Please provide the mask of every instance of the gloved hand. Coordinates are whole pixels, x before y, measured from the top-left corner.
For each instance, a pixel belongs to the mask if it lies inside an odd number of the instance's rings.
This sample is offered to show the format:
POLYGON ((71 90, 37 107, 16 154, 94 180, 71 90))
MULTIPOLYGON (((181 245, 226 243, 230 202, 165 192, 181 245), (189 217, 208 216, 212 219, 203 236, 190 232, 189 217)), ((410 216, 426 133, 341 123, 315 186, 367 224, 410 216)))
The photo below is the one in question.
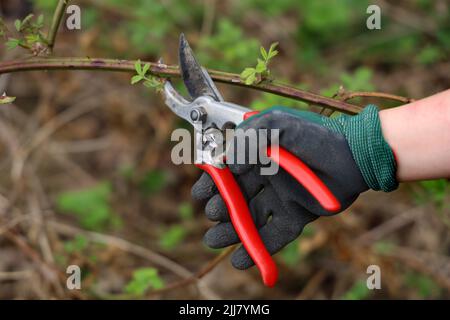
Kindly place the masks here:
MULTIPOLYGON (((331 119, 314 113, 277 107, 261 113, 242 123, 239 127, 245 131, 250 128, 259 129, 279 129, 279 144, 298 157, 311 168, 328 187, 340 202, 343 210, 352 204, 361 193, 369 189, 391 191, 397 188, 398 184, 395 178, 396 166, 393 152, 383 138, 377 108, 370 104, 359 115, 353 116, 344 115, 331 119)), ((236 178, 247 201, 257 228, 264 243, 270 254, 274 254, 300 235, 305 225, 321 216, 330 215, 317 202, 297 181, 281 168, 276 175, 260 175, 260 165, 238 164, 228 165, 236 178)), ((225 204, 208 174, 204 173, 192 188, 192 194, 195 199, 208 201, 205 208, 206 215, 210 220, 219 222, 204 235, 204 241, 210 248, 220 248, 239 243, 239 239, 230 221, 225 204)), ((242 245, 233 254, 231 258, 232 265, 239 269, 247 269, 254 264, 242 245)))

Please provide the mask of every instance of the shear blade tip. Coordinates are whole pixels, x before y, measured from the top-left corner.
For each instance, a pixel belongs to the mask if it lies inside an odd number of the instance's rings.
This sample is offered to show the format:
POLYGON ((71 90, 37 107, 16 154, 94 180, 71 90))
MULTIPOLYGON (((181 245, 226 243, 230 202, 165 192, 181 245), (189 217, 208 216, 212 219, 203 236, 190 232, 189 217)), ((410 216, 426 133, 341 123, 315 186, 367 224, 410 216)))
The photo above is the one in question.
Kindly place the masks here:
POLYGON ((181 32, 179 40, 179 44, 180 50, 182 50, 187 47, 189 48, 189 44, 183 32, 182 34, 181 32))

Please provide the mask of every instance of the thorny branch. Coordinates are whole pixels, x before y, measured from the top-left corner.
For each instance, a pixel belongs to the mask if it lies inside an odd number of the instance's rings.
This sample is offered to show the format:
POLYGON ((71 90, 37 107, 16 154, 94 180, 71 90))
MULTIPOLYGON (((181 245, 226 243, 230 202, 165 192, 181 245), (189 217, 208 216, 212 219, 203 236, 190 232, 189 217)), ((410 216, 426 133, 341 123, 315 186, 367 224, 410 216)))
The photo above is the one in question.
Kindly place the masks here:
MULTIPOLYGON (((135 73, 134 65, 136 61, 125 60, 94 58, 54 58, 44 59, 40 59, 7 61, 0 63, 0 74, 10 73, 24 71, 49 70, 84 70, 107 71, 135 73)), ((359 106, 348 103, 339 99, 330 98, 296 88, 274 81, 264 81, 260 83, 251 85, 247 85, 243 82, 238 74, 231 73, 214 70, 207 70, 215 81, 254 89, 278 95, 324 107, 337 111, 349 114, 354 114, 358 113, 363 109, 359 106)), ((179 68, 174 65, 167 65, 159 63, 150 63, 149 74, 163 78, 180 77, 179 68)), ((372 96, 392 99, 393 95, 385 94, 383 96, 373 93, 372 96)), ((411 99, 400 97, 402 102, 409 101, 411 99)))
POLYGON ((404 103, 410 103, 415 101, 416 100, 411 98, 380 92, 345 92, 341 97, 342 101, 347 101, 354 98, 359 97, 371 97, 382 98, 397 101, 404 103))

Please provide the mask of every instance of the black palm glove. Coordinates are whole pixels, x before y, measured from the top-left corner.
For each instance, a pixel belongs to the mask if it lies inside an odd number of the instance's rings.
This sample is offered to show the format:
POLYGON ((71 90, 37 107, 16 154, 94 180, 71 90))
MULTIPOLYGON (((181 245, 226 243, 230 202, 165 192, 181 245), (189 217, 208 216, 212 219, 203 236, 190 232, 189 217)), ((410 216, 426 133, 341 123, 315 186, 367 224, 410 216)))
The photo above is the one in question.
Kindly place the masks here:
MULTIPOLYGON (((308 112, 298 112, 287 109, 275 108, 247 120, 239 127, 245 130, 249 128, 260 129, 279 129, 279 144, 298 157, 314 171, 333 193, 340 202, 343 210, 352 204, 361 193, 369 189, 357 163, 348 142, 349 137, 346 131, 339 132, 326 124, 327 118, 308 112)), ((274 254, 300 235, 305 225, 323 215, 330 215, 297 181, 281 168, 276 175, 260 175, 260 165, 247 165, 230 165, 231 170, 235 176, 248 202, 250 210, 261 237, 270 254, 274 254)), ((204 211, 210 220, 220 222, 205 233, 204 242, 211 248, 221 248, 238 243, 239 239, 231 223, 226 207, 211 178, 205 172, 192 188, 192 196, 199 200, 208 200, 204 211)), ((242 245, 232 256, 231 261, 234 267, 241 269, 249 268, 254 263, 242 245)))

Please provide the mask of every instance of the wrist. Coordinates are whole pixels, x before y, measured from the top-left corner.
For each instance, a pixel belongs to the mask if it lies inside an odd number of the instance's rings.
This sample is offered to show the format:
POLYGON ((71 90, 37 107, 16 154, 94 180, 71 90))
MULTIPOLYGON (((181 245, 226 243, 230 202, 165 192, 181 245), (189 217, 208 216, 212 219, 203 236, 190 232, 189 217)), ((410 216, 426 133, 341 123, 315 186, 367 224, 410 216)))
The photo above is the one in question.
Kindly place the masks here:
POLYGON ((448 165, 450 157, 450 90, 411 103, 406 105, 381 111, 379 114, 384 137, 395 153, 397 164, 397 180, 402 182, 442 178, 446 177, 450 177, 450 166, 448 165))

